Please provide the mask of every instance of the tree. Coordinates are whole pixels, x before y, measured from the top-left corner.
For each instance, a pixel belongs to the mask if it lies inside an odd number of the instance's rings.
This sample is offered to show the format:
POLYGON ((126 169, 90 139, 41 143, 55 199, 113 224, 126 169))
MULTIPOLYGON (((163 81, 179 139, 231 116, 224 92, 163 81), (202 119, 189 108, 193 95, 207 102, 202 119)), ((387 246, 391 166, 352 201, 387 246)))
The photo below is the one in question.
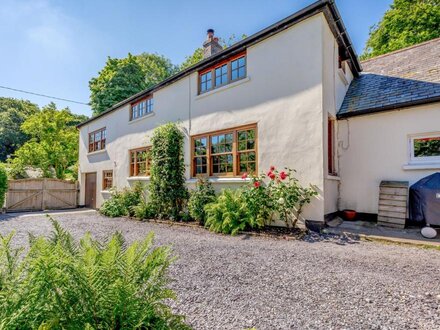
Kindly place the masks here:
POLYGON ((103 112, 117 103, 139 92, 145 88, 145 83, 143 70, 136 60, 136 58, 130 54, 129 54, 127 58, 121 59, 111 58, 109 57, 104 68, 99 72, 98 77, 90 79, 89 86, 91 92, 90 101, 94 116, 103 112))
POLYGON ((178 71, 178 67, 172 64, 170 59, 158 54, 143 53, 135 56, 137 62, 141 67, 145 77, 145 88, 149 88, 159 83, 172 75, 178 71))
POLYGON ((360 59, 365 59, 387 53, 429 40, 440 37, 440 0, 394 0, 394 2, 389 10, 384 15, 381 21, 370 28, 370 34, 363 53, 360 59))
POLYGON ((89 86, 91 93, 91 105, 94 115, 101 113, 111 107, 115 104, 135 94, 160 82, 176 72, 177 68, 173 65, 169 59, 157 54, 142 53, 142 54, 134 56, 129 53, 127 58, 119 59, 109 57, 104 68, 99 72, 98 77, 90 79, 89 86))
POLYGON ((204 54, 203 48, 197 48, 192 55, 188 56, 186 56, 185 60, 180 66, 180 70, 183 70, 196 64, 202 60, 203 60, 203 52, 204 54))
POLYGON ((23 132, 20 129, 21 124, 30 116, 40 111, 37 105, 26 100, 21 100, 13 98, 6 98, 0 97, 0 104, 0 162, 5 161, 8 155, 12 155, 29 137, 23 132))
POLYGON ((44 177, 51 177, 54 175, 60 179, 64 179, 69 167, 74 166, 77 161, 78 155, 78 130, 71 124, 79 120, 76 116, 72 114, 68 108, 60 110, 57 110, 55 103, 50 103, 39 112, 29 117, 21 126, 21 130, 31 138, 25 144, 16 150, 10 162, 12 166, 12 175, 20 174, 26 166, 31 166, 42 170, 44 177))

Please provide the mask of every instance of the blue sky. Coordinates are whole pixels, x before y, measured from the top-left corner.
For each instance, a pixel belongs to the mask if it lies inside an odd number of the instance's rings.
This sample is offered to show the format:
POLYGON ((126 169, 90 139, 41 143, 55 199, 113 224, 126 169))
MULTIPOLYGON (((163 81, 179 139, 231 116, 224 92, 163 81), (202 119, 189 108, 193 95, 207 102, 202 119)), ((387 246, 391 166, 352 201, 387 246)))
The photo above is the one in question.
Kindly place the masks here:
MULTIPOLYGON (((174 64, 179 64, 203 42, 207 28, 215 28, 217 36, 226 38, 231 35, 252 34, 314 2, 313 0, 224 0, 220 1, 172 0, 153 1, 149 0, 114 1, 110 0, 3 0, 0 9, 0 85, 84 102, 89 102, 88 82, 104 66, 107 57, 125 57, 127 53, 156 52, 170 58, 174 64)), ((357 52, 361 53, 368 36, 370 26, 378 22, 393 0, 335 0, 357 52)), ((4 96, 28 99, 42 106, 49 103, 50 99, 0 89, 0 96, 4 96)), ((73 112, 90 116, 91 111, 89 106, 54 101, 60 107, 68 106, 73 112)))

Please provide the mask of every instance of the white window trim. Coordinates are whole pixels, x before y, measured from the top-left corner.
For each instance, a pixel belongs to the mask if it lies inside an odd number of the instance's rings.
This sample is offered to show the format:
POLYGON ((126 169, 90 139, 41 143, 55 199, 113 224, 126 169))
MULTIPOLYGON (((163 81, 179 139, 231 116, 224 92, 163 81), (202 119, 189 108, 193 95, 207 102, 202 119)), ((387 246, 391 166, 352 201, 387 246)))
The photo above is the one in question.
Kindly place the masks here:
POLYGON ((129 124, 133 124, 143 120, 151 117, 155 115, 154 111, 147 114, 140 117, 138 117, 135 119, 133 119, 129 120, 129 124))
POLYGON ((195 100, 198 100, 206 97, 213 94, 224 91, 250 81, 250 76, 246 76, 245 78, 241 78, 230 83, 210 90, 202 93, 196 96, 195 100))
POLYGON ((99 154, 104 153, 106 152, 107 142, 106 143, 106 147, 103 149, 97 150, 99 151, 88 152, 87 155, 90 156, 99 154))
POLYGON ((423 138, 440 137, 440 132, 427 132, 429 133, 412 134, 408 136, 408 156, 409 161, 407 165, 440 165, 440 156, 422 157, 415 157, 414 154, 414 140, 417 139, 423 138))
POLYGON ((408 163, 403 165, 402 168, 404 170, 421 170, 440 169, 440 156, 424 157, 414 157, 414 140, 419 138, 423 138, 436 137, 440 136, 440 132, 427 132, 425 133, 412 134, 408 135, 408 143, 407 147, 408 151, 408 163))

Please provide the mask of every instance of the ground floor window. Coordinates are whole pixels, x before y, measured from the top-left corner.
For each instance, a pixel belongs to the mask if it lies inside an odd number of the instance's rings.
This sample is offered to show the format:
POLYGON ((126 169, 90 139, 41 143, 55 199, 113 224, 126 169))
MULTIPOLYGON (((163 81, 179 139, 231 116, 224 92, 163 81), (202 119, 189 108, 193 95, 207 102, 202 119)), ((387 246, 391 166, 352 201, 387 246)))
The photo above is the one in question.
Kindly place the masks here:
POLYGON ((130 176, 150 176, 151 159, 150 154, 151 147, 145 147, 133 150, 130 150, 130 176))
POLYGON ((436 163, 440 162, 440 133, 428 133, 426 134, 414 135, 409 138, 409 144, 410 160, 411 162, 428 163, 436 163))
POLYGON ((103 173, 103 190, 108 190, 112 188, 113 186, 113 171, 111 170, 104 170, 103 173))
POLYGON ((335 154, 336 150, 335 143, 335 120, 329 116, 328 121, 328 140, 327 138, 328 146, 328 174, 331 175, 337 175, 335 161, 335 154))
POLYGON ((257 128, 255 124, 225 130, 212 132, 195 136, 192 137, 192 176, 202 175, 218 177, 219 176, 239 176, 244 173, 257 173, 257 128))

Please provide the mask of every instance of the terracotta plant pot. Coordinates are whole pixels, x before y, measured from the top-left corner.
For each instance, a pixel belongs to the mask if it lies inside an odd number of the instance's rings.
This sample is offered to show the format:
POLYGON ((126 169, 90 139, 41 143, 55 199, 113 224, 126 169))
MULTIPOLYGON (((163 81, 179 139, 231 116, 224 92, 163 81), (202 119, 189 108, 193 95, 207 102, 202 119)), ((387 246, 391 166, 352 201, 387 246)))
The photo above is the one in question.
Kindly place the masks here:
POLYGON ((356 217, 357 214, 356 211, 352 210, 345 209, 347 210, 343 210, 342 213, 344 220, 351 221, 353 221, 356 217))

